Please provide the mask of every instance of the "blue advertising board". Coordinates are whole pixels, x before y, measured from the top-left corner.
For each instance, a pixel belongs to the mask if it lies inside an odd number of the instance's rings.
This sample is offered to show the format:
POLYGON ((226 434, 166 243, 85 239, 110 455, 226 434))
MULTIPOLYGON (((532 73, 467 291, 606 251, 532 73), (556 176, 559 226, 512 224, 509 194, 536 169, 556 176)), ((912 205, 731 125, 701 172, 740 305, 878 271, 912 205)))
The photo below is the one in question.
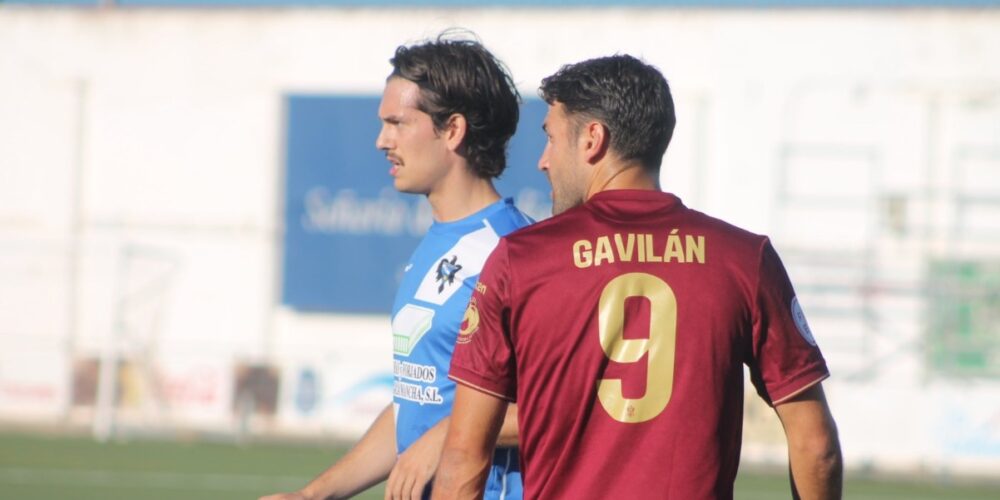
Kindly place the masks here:
MULTIPOLYGON (((432 221, 430 206, 423 196, 399 193, 394 188, 385 156, 374 145, 381 125, 377 116, 379 98, 374 96, 310 95, 291 95, 286 98, 286 157, 282 303, 297 310, 388 314, 406 262, 432 221)), ((496 185, 503 196, 512 197, 521 209, 537 220, 550 214, 549 184, 536 166, 546 140, 540 128, 547 108, 544 102, 533 98, 522 105, 519 129, 510 144, 507 169, 496 185)))

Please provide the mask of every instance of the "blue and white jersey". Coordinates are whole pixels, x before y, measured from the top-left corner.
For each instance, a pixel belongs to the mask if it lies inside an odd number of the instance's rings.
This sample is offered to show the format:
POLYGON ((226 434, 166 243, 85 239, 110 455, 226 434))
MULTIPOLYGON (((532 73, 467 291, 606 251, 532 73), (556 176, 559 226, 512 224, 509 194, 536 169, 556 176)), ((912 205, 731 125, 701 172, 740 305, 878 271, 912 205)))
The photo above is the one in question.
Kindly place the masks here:
MULTIPOLYGON (((467 305, 483 265, 501 237, 533 222, 515 208, 511 199, 504 199, 492 204, 476 213, 460 220, 446 223, 435 222, 414 252, 407 266, 393 306, 392 327, 394 354, 394 400, 397 446, 400 453, 451 412, 456 385, 447 377, 454 346, 467 305)), ((498 448, 486 490, 486 499, 520 499, 522 490, 517 450, 498 448)))

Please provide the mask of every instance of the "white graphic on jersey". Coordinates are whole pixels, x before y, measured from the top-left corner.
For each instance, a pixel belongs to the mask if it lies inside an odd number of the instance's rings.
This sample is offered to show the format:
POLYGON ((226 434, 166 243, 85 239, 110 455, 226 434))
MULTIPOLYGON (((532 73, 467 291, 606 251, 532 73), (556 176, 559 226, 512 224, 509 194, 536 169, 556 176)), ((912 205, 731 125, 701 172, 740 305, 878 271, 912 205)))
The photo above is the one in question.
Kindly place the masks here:
POLYGON ((796 297, 793 297, 791 304, 791 313, 795 324, 800 334, 810 345, 815 346, 817 345, 816 341, 807 322, 805 315, 796 297))
POLYGON ((455 245, 443 253, 430 268, 422 280, 415 295, 416 299, 438 305, 443 305, 461 287, 461 283, 468 277, 478 275, 482 269, 487 258, 499 242, 499 237, 495 230, 484 220, 486 227, 470 233, 458 240, 455 245), (462 266, 453 274, 453 278, 446 286, 442 286, 442 281, 439 277, 438 264, 443 259, 450 262, 454 259, 462 266))
POLYGON ((404 272, 408 272, 413 266, 413 264, 412 263, 408 263, 404 268, 404 272))
POLYGON ((430 309, 408 304, 400 310, 392 320, 391 327, 393 335, 393 347, 395 353, 407 357, 424 335, 430 330, 435 312, 430 309))

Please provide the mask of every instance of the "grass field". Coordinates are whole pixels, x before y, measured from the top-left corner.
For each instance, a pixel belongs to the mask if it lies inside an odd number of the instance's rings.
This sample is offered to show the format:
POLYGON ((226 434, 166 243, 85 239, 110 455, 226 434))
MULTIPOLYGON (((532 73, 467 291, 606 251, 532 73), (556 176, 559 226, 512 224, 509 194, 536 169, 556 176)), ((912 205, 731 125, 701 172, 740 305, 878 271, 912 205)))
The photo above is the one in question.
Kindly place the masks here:
MULTIPOLYGON (((97 443, 89 439, 0 433, 0 499, 38 500, 42 499, 107 500, 142 498, 146 500, 175 499, 200 500, 254 499, 263 494, 298 488, 344 452, 344 447, 315 447, 267 444, 238 445, 221 443, 148 441, 97 443)), ((861 500, 904 499, 910 500, 939 499, 957 500, 1000 499, 1000 487, 947 485, 931 482, 905 483, 853 478, 848 473, 845 498, 861 500)), ((740 473, 736 487, 736 499, 757 500, 788 498, 787 479, 782 475, 740 473)), ((382 499, 381 487, 356 498, 367 499, 382 499)))

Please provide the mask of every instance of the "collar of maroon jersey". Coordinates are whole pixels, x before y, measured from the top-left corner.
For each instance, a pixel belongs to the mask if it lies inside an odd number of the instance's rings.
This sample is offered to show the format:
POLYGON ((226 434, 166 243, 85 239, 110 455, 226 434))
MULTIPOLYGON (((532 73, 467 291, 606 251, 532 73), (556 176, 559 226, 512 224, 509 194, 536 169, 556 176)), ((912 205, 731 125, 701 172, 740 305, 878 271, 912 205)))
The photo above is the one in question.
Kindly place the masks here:
POLYGON ((635 202, 642 203, 646 210, 650 212, 670 211, 684 206, 680 198, 673 194, 659 191, 638 189, 617 189, 615 190, 606 190, 596 193, 589 199, 585 205, 594 206, 600 205, 603 202, 614 202, 616 205, 619 202, 635 202))
POLYGON ((635 222, 637 214, 651 215, 663 215, 685 207, 677 195, 651 190, 631 189, 604 190, 592 196, 583 206, 588 210, 599 215, 604 218, 624 223, 635 222))

